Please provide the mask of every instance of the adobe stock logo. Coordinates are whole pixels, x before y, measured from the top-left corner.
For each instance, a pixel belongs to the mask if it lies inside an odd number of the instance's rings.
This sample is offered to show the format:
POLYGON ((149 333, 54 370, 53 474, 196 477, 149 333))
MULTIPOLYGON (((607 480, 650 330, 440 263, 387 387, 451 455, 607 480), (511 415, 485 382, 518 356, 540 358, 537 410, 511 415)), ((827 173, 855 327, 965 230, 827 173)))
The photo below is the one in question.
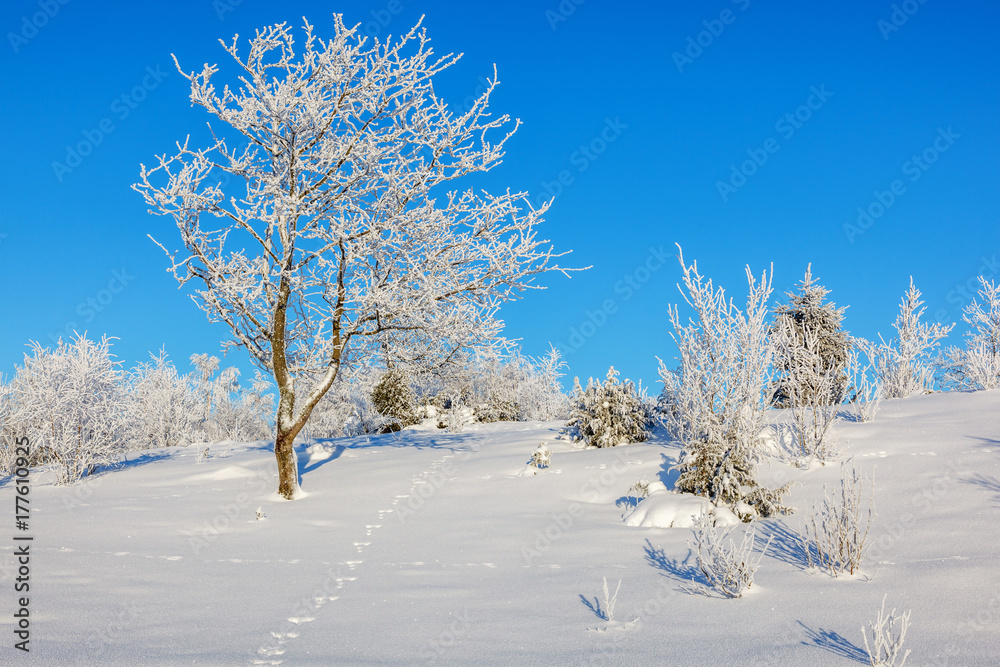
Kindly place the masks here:
MULTIPOLYGON (((75 309, 76 314, 82 319, 84 324, 89 324, 112 303, 116 295, 122 292, 136 277, 127 273, 125 268, 119 270, 111 270, 111 279, 107 282, 106 287, 99 290, 93 295, 80 302, 75 309)), ((49 333, 48 337, 56 345, 60 338, 68 340, 77 332, 81 330, 80 325, 77 321, 69 321, 58 334, 49 333)))
MULTIPOLYGON (((105 117, 98 122, 94 128, 82 130, 83 139, 72 145, 65 145, 65 156, 63 161, 52 161, 51 166, 58 181, 62 182, 65 176, 81 165, 84 159, 117 128, 111 117, 105 117)), ((109 110, 120 121, 124 121, 152 91, 156 89, 168 74, 158 65, 154 67, 147 66, 141 82, 130 90, 115 98, 109 105, 109 110)))
MULTIPOLYGON (((873 200, 868 204, 857 208, 858 215, 854 224, 848 222, 843 225, 844 234, 852 245, 858 236, 862 235, 895 204, 898 199, 907 192, 907 187, 903 179, 895 179, 889 185, 887 190, 881 191, 877 189, 873 192, 873 200)), ((938 127, 937 136, 931 144, 918 154, 915 154, 900 167, 904 176, 909 176, 909 182, 915 182, 938 161, 942 154, 948 151, 961 136, 949 126, 947 130, 938 127)))
POLYGON ((22 16, 19 32, 7 32, 7 38, 15 54, 19 53, 20 49, 38 34, 41 29, 48 25, 49 21, 59 13, 62 5, 68 4, 71 0, 40 0, 37 4, 39 10, 28 16, 22 16))
MULTIPOLYGON (((782 147, 776 138, 768 137, 759 148, 750 148, 745 151, 748 158, 738 165, 730 164, 730 177, 725 181, 719 179, 716 183, 716 188, 723 202, 728 202, 729 197, 743 187, 773 155, 782 147)), ((834 94, 825 88, 825 84, 821 84, 818 88, 814 85, 810 87, 810 94, 802 105, 798 106, 794 111, 785 114, 775 122, 774 129, 785 140, 790 140, 834 94)))
MULTIPOLYGON (((598 309, 585 311, 586 319, 568 330, 568 344, 560 342, 554 346, 565 355, 576 352, 606 324, 612 315, 619 311, 619 303, 613 298, 606 298, 598 309)), ((650 247, 645 261, 615 283, 613 287, 615 294, 621 295, 623 302, 627 302, 651 279, 653 274, 661 269, 671 254, 664 251, 662 244, 659 248, 650 247)))

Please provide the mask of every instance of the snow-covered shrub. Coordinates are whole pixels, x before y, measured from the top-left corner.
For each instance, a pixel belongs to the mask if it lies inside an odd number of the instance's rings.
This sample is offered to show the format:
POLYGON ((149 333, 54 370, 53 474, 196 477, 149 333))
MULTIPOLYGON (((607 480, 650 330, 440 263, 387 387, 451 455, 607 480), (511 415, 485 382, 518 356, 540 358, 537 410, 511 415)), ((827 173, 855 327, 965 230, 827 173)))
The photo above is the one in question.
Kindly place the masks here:
POLYGON ((583 441, 588 447, 611 447, 623 444, 645 441, 649 434, 650 420, 649 411, 640 392, 629 380, 619 381, 617 371, 611 366, 603 384, 591 378, 586 389, 582 389, 578 379, 574 379, 574 389, 570 418, 563 432, 574 442, 583 441))
POLYGON ((551 463, 551 452, 544 442, 539 444, 533 452, 529 465, 534 467, 537 469, 547 468, 551 463))
POLYGON ((836 405, 842 403, 847 387, 848 380, 845 370, 851 345, 850 337, 842 327, 845 308, 838 308, 832 303, 823 303, 830 291, 817 284, 811 273, 811 264, 798 287, 798 293, 785 293, 790 301, 775 308, 775 321, 771 328, 782 343, 777 349, 773 364, 777 368, 773 404, 777 407, 785 408, 799 405, 815 406, 836 405))
POLYGON ((940 363, 944 371, 946 384, 960 390, 979 390, 1000 388, 1000 284, 980 276, 979 300, 974 299, 964 308, 963 319, 971 327, 966 334, 966 348, 952 347, 946 350, 940 363))
POLYGON ((696 555, 698 567, 708 584, 717 591, 730 598, 738 598, 753 585, 755 573, 770 543, 766 544, 758 557, 754 560, 755 527, 752 523, 744 532, 742 542, 737 546, 730 536, 733 529, 720 534, 713 520, 705 513, 696 518, 692 526, 693 542, 689 544, 696 555))
POLYGON ((808 567, 825 568, 834 578, 845 571, 852 575, 859 568, 864 554, 867 536, 875 515, 874 488, 872 480, 866 509, 864 499, 864 484, 857 468, 852 466, 849 471, 843 464, 839 494, 828 495, 824 486, 824 501, 819 508, 814 507, 811 518, 806 524, 806 553, 808 567))
POLYGON ((206 440, 202 426, 201 407, 192 376, 182 376, 168 359, 165 351, 161 350, 157 356, 151 355, 151 361, 137 365, 129 374, 127 380, 129 435, 129 446, 140 449, 185 445, 206 440))
POLYGON ((628 495, 636 498, 638 502, 648 497, 650 493, 650 481, 643 479, 642 480, 638 480, 629 488, 628 495))
POLYGON ((239 370, 231 367, 219 370, 220 362, 218 358, 204 354, 196 354, 191 356, 191 363, 196 367, 194 392, 199 397, 201 421, 205 439, 210 442, 229 440, 250 440, 265 439, 274 435, 268 419, 273 413, 273 397, 265 392, 272 386, 258 371, 249 392, 239 384, 239 370))
POLYGON ((372 400, 375 410, 392 421, 388 428, 396 431, 419 422, 413 390, 410 386, 407 375, 399 369, 393 368, 386 372, 372 390, 372 400))
POLYGON ((869 629, 872 635, 872 641, 870 645, 868 635, 863 625, 861 629, 866 650, 872 667, 904 667, 907 658, 912 651, 908 649, 900 655, 908 628, 911 610, 897 616, 895 607, 886 617, 884 609, 886 597, 884 595, 880 610, 875 621, 869 621, 869 629))
POLYGON ((898 333, 888 344, 881 336, 878 344, 858 339, 859 344, 874 361, 875 371, 884 399, 900 398, 932 391, 934 386, 934 373, 931 363, 931 353, 949 333, 954 325, 931 324, 919 321, 925 310, 920 292, 915 286, 911 277, 909 288, 901 302, 900 311, 893 325, 898 333))
POLYGON ((53 463, 58 483, 70 484, 93 472, 100 466, 117 462, 125 450, 126 413, 121 381, 122 373, 110 350, 111 342, 107 336, 96 342, 78 334, 69 344, 61 340, 53 351, 36 343, 31 344, 31 354, 25 354, 24 366, 18 367, 9 388, 15 407, 12 422, 18 434, 29 437, 36 457, 33 463, 53 463))
POLYGON ((820 352, 821 347, 819 335, 813 331, 796 332, 788 320, 780 320, 774 328, 773 337, 776 352, 779 358, 794 359, 786 368, 781 385, 783 404, 790 407, 795 428, 794 433, 798 454, 825 462, 837 453, 829 431, 838 414, 838 399, 842 392, 844 369, 840 362, 825 359, 820 352))
POLYGON ((761 439, 771 399, 771 368, 772 350, 767 322, 771 280, 766 270, 758 283, 747 266, 746 272, 749 289, 745 312, 741 312, 726 296, 724 290, 699 274, 696 262, 688 267, 680 253, 685 299, 695 312, 695 317, 683 324, 677 306, 668 309, 674 338, 679 350, 680 368, 668 369, 661 360, 660 373, 664 388, 660 403, 661 415, 672 436, 682 444, 683 450, 676 468, 680 473, 674 490, 708 497, 715 504, 733 505, 741 501, 753 506, 762 517, 790 511, 779 503, 790 485, 771 490, 761 487, 756 478, 756 465, 760 457, 761 439))
POLYGON ((19 436, 15 423, 15 404, 13 391, 10 384, 4 382, 0 376, 0 475, 13 474, 14 470, 15 452, 16 445, 15 441, 19 436))
POLYGON ((849 380, 848 400, 852 407, 857 421, 864 422, 869 422, 873 420, 879 409, 882 395, 880 386, 870 376, 874 368, 874 361, 869 357, 867 365, 862 366, 860 355, 865 350, 855 345, 848 356, 847 373, 849 380))
POLYGON ((548 354, 538 359, 526 356, 516 347, 499 350, 481 350, 474 355, 469 365, 456 378, 464 391, 458 391, 465 405, 474 409, 477 421, 486 422, 509 421, 539 421, 566 418, 568 402, 559 382, 565 365, 558 350, 551 348, 548 354))

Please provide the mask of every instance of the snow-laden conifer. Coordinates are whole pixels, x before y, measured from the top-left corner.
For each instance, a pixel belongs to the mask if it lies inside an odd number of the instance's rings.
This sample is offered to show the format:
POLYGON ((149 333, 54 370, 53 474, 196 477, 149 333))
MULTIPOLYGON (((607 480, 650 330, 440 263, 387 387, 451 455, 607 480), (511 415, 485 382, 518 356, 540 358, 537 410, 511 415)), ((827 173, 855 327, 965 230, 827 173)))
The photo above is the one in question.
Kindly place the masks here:
POLYGON ((793 407, 799 404, 823 406, 840 404, 845 397, 848 381, 845 371, 851 347, 851 338, 842 327, 845 308, 837 308, 834 303, 825 301, 829 290, 818 284, 812 275, 810 264, 796 292, 786 293, 788 303, 779 305, 775 310, 775 320, 771 328, 781 344, 777 347, 774 362, 777 374, 773 403, 776 407, 793 407))
POLYGON ((641 393, 630 380, 618 381, 619 373, 611 366, 603 384, 590 378, 586 389, 581 388, 578 377, 574 379, 574 387, 569 420, 564 431, 572 441, 584 442, 589 447, 612 447, 623 444, 646 441, 650 426, 650 415, 641 393))

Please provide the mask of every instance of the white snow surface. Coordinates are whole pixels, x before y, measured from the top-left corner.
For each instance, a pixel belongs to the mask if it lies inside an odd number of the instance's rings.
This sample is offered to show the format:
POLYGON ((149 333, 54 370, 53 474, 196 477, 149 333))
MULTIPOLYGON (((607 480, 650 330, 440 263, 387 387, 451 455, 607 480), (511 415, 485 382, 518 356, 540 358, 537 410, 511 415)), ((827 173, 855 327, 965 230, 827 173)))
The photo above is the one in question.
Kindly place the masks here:
MULTIPOLYGON (((678 449, 659 433, 646 443, 586 451, 557 438, 560 423, 507 423, 469 426, 463 433, 414 429, 395 434, 300 444, 298 451, 304 498, 289 502, 276 499, 275 460, 266 442, 218 445, 201 464, 195 447, 133 452, 127 464, 71 487, 54 486, 38 475, 31 490, 31 654, 25 664, 66 665, 335 665, 584 665, 867 665, 860 628, 876 615, 884 594, 887 609, 912 610, 908 665, 1000 665, 1000 391, 931 395, 886 402, 874 423, 838 422, 833 428, 847 456, 876 480, 877 517, 869 539, 874 546, 858 575, 835 577, 805 567, 800 540, 810 508, 841 476, 837 463, 801 469, 774 460, 760 469, 766 486, 798 481, 787 500, 797 513, 757 522, 758 550, 773 536, 750 593, 739 600, 693 594, 689 585, 698 575, 688 544, 690 529, 627 526, 628 490, 638 479, 659 480, 671 488, 678 449), (533 476, 520 473, 540 441, 552 451, 552 465, 533 476), (603 618, 602 578, 622 582, 612 620, 603 618)), ((1 662, 13 664, 13 542, 0 541, 0 577, 6 609, 0 616, 1 662)), ((637 506, 679 516, 691 501, 662 488, 637 506)), ((0 480, 0 498, 12 525, 14 485, 0 480)))

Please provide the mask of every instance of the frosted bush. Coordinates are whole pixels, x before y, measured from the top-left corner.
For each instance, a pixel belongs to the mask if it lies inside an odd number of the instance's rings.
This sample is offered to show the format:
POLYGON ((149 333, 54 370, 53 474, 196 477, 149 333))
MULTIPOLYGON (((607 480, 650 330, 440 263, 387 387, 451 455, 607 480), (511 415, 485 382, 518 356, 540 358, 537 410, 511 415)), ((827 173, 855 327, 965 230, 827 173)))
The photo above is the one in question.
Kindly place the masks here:
POLYGON ((779 356, 787 358, 794 356, 795 362, 787 368, 782 388, 785 405, 789 405, 795 427, 795 438, 799 455, 825 461, 836 455, 837 451, 829 431, 838 414, 838 405, 835 401, 842 393, 844 369, 840 362, 825 359, 820 352, 821 346, 819 336, 810 330, 798 336, 787 322, 779 322, 774 331, 774 344, 779 356))
POLYGON ((551 452, 545 444, 546 443, 540 443, 532 453, 532 456, 529 465, 537 469, 547 468, 551 463, 551 452))
POLYGON ((960 390, 986 390, 1000 387, 1000 285, 981 276, 977 299, 973 299, 964 310, 963 319, 970 327, 966 335, 966 345, 964 349, 952 347, 945 351, 940 364, 943 368, 946 383, 960 390))
POLYGON ((869 356, 867 365, 862 366, 860 355, 864 350, 856 345, 852 350, 848 358, 847 374, 849 381, 849 390, 848 399, 857 420, 861 422, 869 422, 873 421, 880 407, 882 393, 881 388, 870 376, 874 368, 874 361, 869 356))
POLYGON ((869 621, 869 630, 872 636, 871 645, 865 627, 861 628, 865 647, 871 667, 904 667, 907 658, 912 651, 907 650, 900 655, 909 625, 910 611, 897 615, 895 608, 891 610, 888 616, 885 615, 885 601, 887 596, 884 595, 880 610, 875 621, 869 621))
POLYGON ((611 366, 603 384, 596 382, 591 378, 585 391, 580 385, 579 380, 575 378, 570 417, 563 432, 574 442, 582 442, 591 447, 612 447, 622 444, 646 441, 650 427, 650 414, 640 391, 628 379, 620 383, 617 371, 611 366))
POLYGON ((753 556, 755 539, 755 529, 753 524, 744 531, 742 540, 738 546, 730 537, 732 530, 719 534, 715 522, 704 512, 696 518, 692 525, 693 543, 689 543, 697 558, 698 567, 710 587, 730 598, 738 598, 753 585, 755 573, 770 543, 770 539, 755 561, 753 556))
POLYGON ((756 465, 761 456, 761 441, 773 390, 771 379, 772 348, 767 321, 771 282, 767 271, 758 282, 747 266, 748 294, 745 310, 741 312, 726 296, 725 291, 700 275, 696 263, 689 266, 679 254, 683 275, 683 294, 695 315, 683 324, 678 307, 670 306, 669 315, 673 330, 672 336, 679 349, 679 368, 669 370, 661 360, 660 374, 664 387, 660 408, 664 423, 683 448, 676 470, 680 473, 674 490, 708 497, 715 504, 733 505, 741 501, 753 506, 761 517, 790 511, 780 503, 790 484, 774 490, 761 487, 756 478, 756 465))
POLYGON ((71 484, 102 466, 117 462, 125 451, 124 438, 126 424, 125 395, 122 390, 121 373, 110 351, 111 339, 104 337, 99 341, 92 341, 78 334, 70 343, 61 340, 53 351, 36 343, 31 344, 31 353, 24 356, 24 365, 18 368, 8 390, 16 406, 11 419, 18 434, 29 437, 37 457, 35 463, 52 462, 58 483, 71 484))
POLYGON ((812 515, 806 525, 807 542, 805 546, 808 567, 814 566, 825 569, 834 577, 844 572, 854 574, 860 566, 864 555, 867 537, 875 515, 874 486, 872 481, 866 508, 863 480, 855 467, 843 466, 839 494, 828 495, 824 486, 824 499, 821 506, 813 508, 812 515))
POLYGON ((901 301, 900 311, 893 324, 897 334, 888 344, 880 335, 878 344, 858 339, 858 343, 874 361, 874 368, 884 399, 901 398, 932 391, 934 386, 934 372, 930 355, 955 325, 928 324, 920 321, 925 309, 920 298, 921 293, 915 286, 911 277, 908 291, 901 301))
POLYGON ((169 361, 165 352, 161 350, 157 356, 151 355, 151 361, 140 364, 127 377, 129 398, 128 405, 130 427, 129 432, 130 445, 136 448, 153 448, 185 445, 205 440, 201 411, 202 407, 191 376, 181 376, 169 361))

